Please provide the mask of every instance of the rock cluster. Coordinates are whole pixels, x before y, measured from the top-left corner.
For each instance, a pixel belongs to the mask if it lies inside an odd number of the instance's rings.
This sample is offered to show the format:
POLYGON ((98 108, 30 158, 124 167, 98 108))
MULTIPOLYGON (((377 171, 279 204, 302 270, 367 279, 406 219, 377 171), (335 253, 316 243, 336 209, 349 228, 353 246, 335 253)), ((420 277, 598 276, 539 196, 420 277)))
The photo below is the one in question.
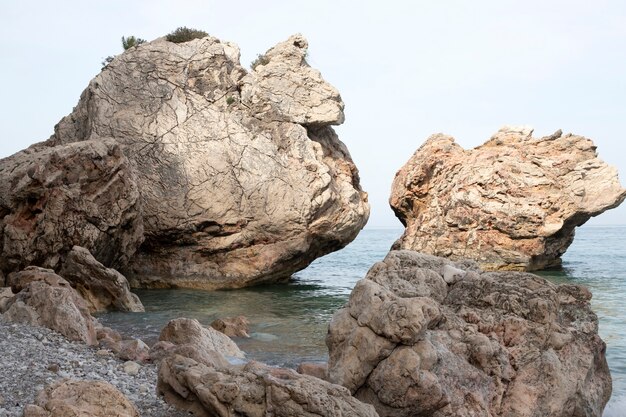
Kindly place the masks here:
POLYGON ((59 270, 73 245, 84 247, 106 267, 120 269, 136 286, 153 287, 232 288, 286 279, 318 257, 341 248, 354 239, 369 217, 367 194, 360 189, 358 173, 347 150, 330 126, 344 122, 343 103, 338 92, 306 63, 307 41, 298 34, 268 50, 262 63, 249 72, 240 65, 238 46, 209 37, 177 44, 160 39, 131 48, 113 60, 85 89, 75 110, 59 122, 51 139, 0 161, 0 213, 0 270, 7 274, 33 264, 59 270))
POLYGON ((208 417, 229 417, 235 415, 244 415, 252 417, 273 416, 289 417, 293 416, 312 417, 378 417, 371 405, 365 404, 352 397, 346 388, 326 382, 314 377, 297 373, 294 370, 270 367, 257 362, 251 361, 244 365, 233 365, 225 367, 206 366, 182 355, 172 355, 161 361, 157 390, 164 395, 166 401, 197 416, 208 417))
POLYGON ((590 218, 619 205, 626 197, 626 190, 620 186, 616 169, 607 165, 597 157, 596 148, 591 140, 580 136, 558 132, 544 138, 532 138, 532 129, 505 127, 484 144, 471 150, 465 150, 455 143, 452 137, 440 134, 430 137, 398 172, 393 183, 390 203, 397 216, 407 228, 394 247, 456 259, 472 258, 486 270, 536 270, 559 265, 561 256, 573 241, 575 227, 582 225, 590 218))
POLYGON ((471 261, 455 262, 410 251, 391 251, 385 259, 372 267, 365 278, 357 283, 346 306, 335 314, 330 324, 327 340, 330 356, 328 371, 328 381, 346 386, 360 400, 374 405, 380 416, 509 416, 600 416, 611 394, 611 380, 605 356, 605 345, 598 335, 598 319, 588 306, 591 295, 584 287, 573 285, 554 285, 535 275, 517 272, 483 272, 471 261))

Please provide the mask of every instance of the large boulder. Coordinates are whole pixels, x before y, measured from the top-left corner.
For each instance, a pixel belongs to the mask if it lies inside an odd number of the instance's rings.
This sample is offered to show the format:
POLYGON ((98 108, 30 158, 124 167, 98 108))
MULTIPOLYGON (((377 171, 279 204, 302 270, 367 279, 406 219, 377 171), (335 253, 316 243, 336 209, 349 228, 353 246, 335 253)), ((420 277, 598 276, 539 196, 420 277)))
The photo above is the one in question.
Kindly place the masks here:
POLYGON ((5 304, 4 308, 3 319, 13 322, 46 327, 61 333, 70 340, 83 342, 89 345, 97 345, 96 321, 90 314, 86 303, 67 281, 50 270, 36 267, 29 267, 25 271, 11 274, 9 278, 20 291, 5 304))
POLYGON ((504 127, 484 144, 471 150, 465 150, 455 143, 452 137, 440 134, 430 137, 398 172, 393 183, 390 203, 397 216, 407 228, 395 247, 456 259, 469 258, 478 261, 484 270, 536 270, 559 265, 561 256, 573 241, 575 227, 582 225, 591 217, 618 206, 626 197, 626 191, 619 183, 617 171, 599 159, 592 141, 584 137, 558 132, 548 137, 533 138, 531 129, 504 127))
POLYGON ((175 345, 191 345, 202 351, 209 351, 216 352, 227 357, 242 359, 246 356, 229 337, 211 327, 202 326, 196 319, 180 318, 169 321, 161 331, 158 341, 169 342, 175 345))
POLYGON ((167 402, 201 417, 226 417, 243 415, 251 417, 273 416, 278 417, 378 417, 372 405, 365 404, 352 397, 346 388, 306 375, 302 375, 290 369, 275 368, 252 361, 244 365, 224 367, 214 367, 205 365, 180 355, 174 355, 164 359, 160 364, 157 392, 163 396, 167 402))
POLYGON ((357 283, 346 306, 333 316, 326 341, 329 349, 328 381, 346 386, 359 399, 373 405, 381 416, 396 417, 420 416, 447 417, 491 416, 526 417, 536 416, 567 417, 575 416, 600 417, 611 394, 611 380, 605 356, 605 345, 598 335, 598 319, 588 306, 591 295, 584 287, 573 285, 555 285, 535 275, 521 272, 480 272, 473 262, 458 262, 410 251, 391 251, 385 259, 372 267, 365 278, 357 283))
POLYGON ((5 273, 19 271, 28 266, 33 265, 59 270, 65 256, 75 244, 85 247, 105 266, 118 268, 126 264, 143 239, 143 226, 139 205, 139 193, 134 172, 116 141, 97 139, 54 147, 34 146, 9 157, 0 160, 0 269, 5 273))
POLYGON ((145 311, 141 302, 137 296, 130 291, 129 283, 124 276, 114 269, 106 267, 95 259, 88 250, 79 246, 74 246, 67 255, 59 274, 68 281, 86 301, 91 312, 98 312, 115 309, 120 311, 141 312, 145 311))
POLYGON ((139 417, 140 415, 134 404, 130 401, 114 386, 104 381, 85 381, 62 379, 48 386, 38 394, 35 400, 35 404, 27 405, 24 410, 24 417, 66 417, 70 416, 111 417, 139 417))
MULTIPOLYGON (((360 189, 358 173, 347 150, 330 126, 344 122, 343 103, 337 91, 306 63, 307 41, 299 34, 271 48, 260 63, 249 73, 239 64, 239 50, 236 45, 210 37, 177 44, 160 39, 131 48, 116 58, 88 84, 73 112, 59 122, 52 137, 41 146, 54 150, 75 142, 112 140, 120 145, 138 177, 146 239, 129 267, 121 271, 137 286, 154 287, 232 288, 286 279, 318 257, 341 248, 354 239, 367 220, 369 213, 366 193, 360 189)), ((72 242, 88 248, 98 260, 109 266, 88 245, 72 242)))

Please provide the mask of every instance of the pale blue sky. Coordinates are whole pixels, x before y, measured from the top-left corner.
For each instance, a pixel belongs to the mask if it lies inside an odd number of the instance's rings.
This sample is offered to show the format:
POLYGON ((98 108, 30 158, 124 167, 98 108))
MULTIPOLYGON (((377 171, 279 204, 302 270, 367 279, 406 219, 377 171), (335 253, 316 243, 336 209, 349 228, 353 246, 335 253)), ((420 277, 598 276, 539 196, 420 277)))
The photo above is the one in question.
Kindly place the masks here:
MULTIPOLYGON (((0 4, 0 77, 2 81, 0 158, 48 137, 57 121, 72 110, 88 81, 99 72, 103 57, 121 52, 120 36, 130 34, 151 40, 183 25, 202 29, 219 38, 239 44, 244 65, 271 46, 299 31, 310 41, 310 63, 339 89, 346 104, 346 123, 337 129, 360 169, 363 187, 369 192, 372 209, 369 227, 400 227, 387 204, 392 177, 428 136, 439 131, 453 135, 465 148, 479 145, 504 124, 534 125, 537 135, 549 134, 559 129, 593 138, 603 159, 618 168, 622 177, 626 177, 626 147, 622 125, 626 118, 626 1, 463 1, 459 0, 390 2, 358 1, 165 1, 53 1, 3 0, 0 4)), ((594 219, 591 224, 626 224, 626 205, 594 219)))

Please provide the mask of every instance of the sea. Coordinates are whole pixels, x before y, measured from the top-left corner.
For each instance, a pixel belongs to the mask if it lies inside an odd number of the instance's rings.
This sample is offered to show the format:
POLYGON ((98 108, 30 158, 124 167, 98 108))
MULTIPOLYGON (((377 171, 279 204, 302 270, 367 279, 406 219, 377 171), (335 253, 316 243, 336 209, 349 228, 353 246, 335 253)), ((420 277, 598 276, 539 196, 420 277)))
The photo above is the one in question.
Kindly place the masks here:
MULTIPOLYGON (((250 338, 235 339, 248 358, 279 366, 294 367, 302 361, 327 361, 327 351, 325 341, 328 324, 334 312, 345 304, 352 289, 374 263, 383 259, 393 243, 402 233, 402 229, 364 229, 353 242, 343 249, 316 260, 308 268, 295 274, 290 283, 223 291, 208 291, 176 289, 136 290, 146 309, 145 313, 128 313, 110 312, 99 316, 100 322, 125 334, 140 338, 149 344, 157 340, 160 330, 169 320, 180 317, 196 318, 205 325, 220 317, 243 315, 250 321, 250 338)), ((573 283, 587 286, 593 292, 592 307, 599 319, 599 333, 607 345, 607 359, 613 380, 613 393, 603 417, 621 417, 626 415, 626 226, 583 226, 577 229, 574 242, 563 257, 563 269, 538 272, 542 276, 555 283, 573 283)))

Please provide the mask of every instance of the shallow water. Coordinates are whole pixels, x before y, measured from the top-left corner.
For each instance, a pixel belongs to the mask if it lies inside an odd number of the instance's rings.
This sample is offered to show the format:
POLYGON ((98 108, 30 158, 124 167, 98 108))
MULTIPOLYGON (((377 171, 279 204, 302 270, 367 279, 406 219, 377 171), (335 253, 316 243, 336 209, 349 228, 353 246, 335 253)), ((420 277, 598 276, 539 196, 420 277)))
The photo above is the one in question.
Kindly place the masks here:
MULTIPOLYGON (((182 316, 195 318, 206 325, 218 317, 244 315, 250 320, 251 339, 236 339, 249 358, 273 364, 293 367, 300 362, 327 360, 327 351, 324 340, 328 323, 333 313, 345 303, 353 286, 375 262, 383 259, 392 244, 401 234, 401 230, 372 230, 363 230, 354 242, 343 250, 317 260, 305 270, 296 274, 292 283, 228 291, 208 292, 192 290, 136 290, 146 308, 146 313, 108 313, 99 318, 104 324, 150 342, 155 341, 160 330, 168 320, 182 316)), ((578 229, 575 241, 563 258, 563 269, 559 271, 543 271, 541 275, 555 282, 569 282, 588 286, 593 293, 592 305, 600 320, 600 334, 607 344, 607 356, 613 379, 613 396, 605 416, 620 416, 626 405, 626 315, 624 291, 626 287, 626 226, 618 227, 585 227, 578 229)))

